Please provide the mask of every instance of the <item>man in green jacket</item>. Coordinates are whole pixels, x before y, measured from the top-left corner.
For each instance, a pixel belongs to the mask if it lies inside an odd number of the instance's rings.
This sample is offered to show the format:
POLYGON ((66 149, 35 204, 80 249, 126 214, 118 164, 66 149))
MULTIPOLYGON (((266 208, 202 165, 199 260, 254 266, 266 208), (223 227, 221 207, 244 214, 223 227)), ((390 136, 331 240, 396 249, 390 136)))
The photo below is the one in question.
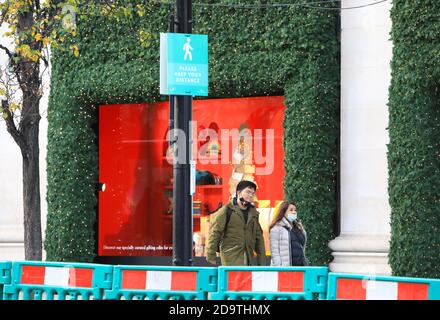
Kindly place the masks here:
POLYGON ((254 251, 257 255, 257 261, 258 265, 265 265, 265 248, 262 229, 258 219, 259 213, 252 204, 252 201, 256 191, 256 184, 250 181, 243 180, 238 183, 236 190, 236 197, 220 209, 213 217, 210 228, 206 254, 206 260, 212 264, 216 264, 216 253, 219 247, 221 260, 223 266, 251 266, 254 255, 254 251), (228 210, 229 212, 229 222, 228 219, 228 210))

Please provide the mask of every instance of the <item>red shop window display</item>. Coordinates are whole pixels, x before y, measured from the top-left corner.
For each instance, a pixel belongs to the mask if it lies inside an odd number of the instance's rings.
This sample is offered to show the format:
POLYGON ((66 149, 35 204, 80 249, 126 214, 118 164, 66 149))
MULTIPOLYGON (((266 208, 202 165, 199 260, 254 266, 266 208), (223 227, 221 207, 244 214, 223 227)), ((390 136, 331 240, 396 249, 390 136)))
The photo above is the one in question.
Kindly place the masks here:
MULTIPOLYGON (((172 153, 167 138, 169 127, 169 111, 168 102, 152 104, 105 105, 99 106, 99 181, 105 185, 105 191, 99 192, 98 233, 98 256, 172 256, 172 214, 173 180, 172 153)), ((193 158, 196 162, 196 192, 193 197, 193 227, 195 247, 195 256, 204 256, 210 221, 210 214, 229 201, 238 182, 242 180, 253 180, 258 187, 255 203, 258 208, 267 248, 269 254, 268 230, 273 209, 284 197, 283 189, 284 169, 283 131, 284 106, 282 96, 266 97, 198 100, 193 100, 193 136, 194 142, 193 158)))

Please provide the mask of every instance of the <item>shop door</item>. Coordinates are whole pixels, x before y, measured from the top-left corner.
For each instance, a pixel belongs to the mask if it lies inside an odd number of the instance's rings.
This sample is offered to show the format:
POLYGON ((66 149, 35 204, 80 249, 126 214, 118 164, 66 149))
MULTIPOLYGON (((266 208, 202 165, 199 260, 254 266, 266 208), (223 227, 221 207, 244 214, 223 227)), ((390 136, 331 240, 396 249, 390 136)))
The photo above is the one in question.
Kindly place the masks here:
POLYGON ((164 133, 168 125, 168 106, 164 104, 155 105, 143 104, 134 105, 107 105, 99 107, 99 181, 105 186, 105 190, 99 192, 98 227, 98 256, 170 256, 172 252, 172 220, 162 219, 162 213, 169 208, 169 200, 163 190, 165 183, 164 179, 169 179, 172 174, 172 168, 168 168, 164 171, 162 151, 164 140, 164 133))

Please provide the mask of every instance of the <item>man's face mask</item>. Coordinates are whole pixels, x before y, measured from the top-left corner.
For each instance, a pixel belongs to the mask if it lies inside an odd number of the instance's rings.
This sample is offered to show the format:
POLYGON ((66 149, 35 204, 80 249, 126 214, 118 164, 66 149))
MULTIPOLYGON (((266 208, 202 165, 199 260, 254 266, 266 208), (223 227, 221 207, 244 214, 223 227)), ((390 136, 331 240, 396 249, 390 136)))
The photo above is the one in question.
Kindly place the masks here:
POLYGON ((249 204, 251 203, 247 201, 242 197, 239 198, 239 199, 241 203, 245 206, 249 208, 251 204, 249 204))
POLYGON ((253 205, 252 202, 253 199, 255 195, 255 191, 253 189, 249 188, 245 188, 242 192, 239 193, 239 197, 238 197, 241 203, 248 208, 253 205))

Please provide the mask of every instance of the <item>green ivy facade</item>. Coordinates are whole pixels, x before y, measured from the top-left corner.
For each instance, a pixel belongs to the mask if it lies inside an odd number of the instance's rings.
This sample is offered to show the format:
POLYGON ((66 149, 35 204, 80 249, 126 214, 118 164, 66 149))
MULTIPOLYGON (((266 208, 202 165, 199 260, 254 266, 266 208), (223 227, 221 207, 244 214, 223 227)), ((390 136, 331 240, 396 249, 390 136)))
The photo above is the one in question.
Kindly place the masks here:
POLYGON ((389 260, 394 275, 419 277, 440 278, 440 99, 439 85, 440 81, 440 21, 438 17, 440 6, 439 1, 416 1, 394 0, 391 14, 393 26, 391 35, 393 40, 392 79, 389 91, 389 128, 390 142, 388 148, 389 178, 389 193, 391 209, 391 242, 389 260))
MULTIPOLYGON (((336 186, 339 126, 339 70, 338 11, 294 6, 287 8, 249 8, 245 9, 201 6, 193 2, 194 33, 209 34, 209 46, 210 98, 222 98, 276 95, 284 95, 286 108, 284 123, 285 168, 286 174, 284 185, 286 198, 295 200, 308 233, 307 255, 312 265, 327 265, 331 258, 328 242, 334 237, 334 220, 337 207, 336 186)), ((132 7, 132 17, 119 14, 111 17, 99 15, 79 15, 78 20, 78 36, 54 51, 48 117, 48 214, 45 246, 48 260, 67 261, 92 261, 96 255, 96 233, 98 161, 97 108, 100 104, 154 102, 164 100, 159 94, 159 32, 167 32, 169 17, 169 5, 142 1, 122 1, 120 7, 132 7), (79 47, 79 57, 74 57, 69 47, 74 43, 79 47), (137 5, 143 6, 141 14, 137 5)), ((329 7, 335 4, 331 2, 316 7, 329 7)), ((303 0, 292 1, 302 4, 303 0)))

